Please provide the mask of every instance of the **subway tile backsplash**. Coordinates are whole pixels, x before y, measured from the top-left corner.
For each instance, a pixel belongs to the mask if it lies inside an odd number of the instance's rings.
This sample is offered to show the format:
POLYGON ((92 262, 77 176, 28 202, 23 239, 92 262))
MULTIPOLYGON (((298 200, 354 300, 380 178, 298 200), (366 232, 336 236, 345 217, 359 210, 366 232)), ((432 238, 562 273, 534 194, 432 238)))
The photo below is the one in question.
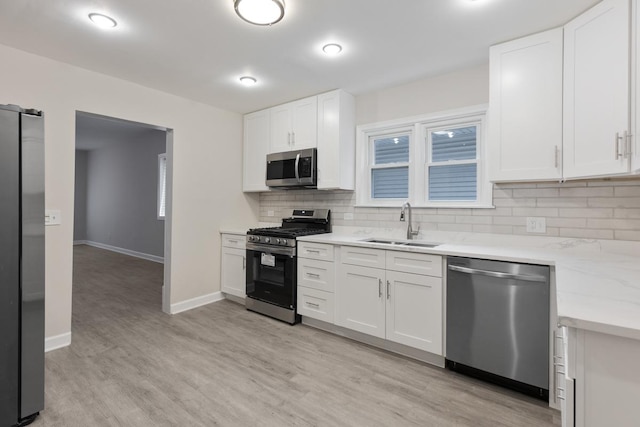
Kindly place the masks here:
MULTIPOLYGON (((467 209, 413 208, 414 221, 424 230, 462 231, 486 233, 540 235, 526 232, 526 217, 544 217, 546 221, 546 235, 562 237, 625 240, 640 241, 640 179, 622 180, 600 180, 594 181, 494 184, 494 209, 467 209)), ((289 190, 260 193, 260 222, 278 222, 294 208, 328 208, 332 210, 333 224, 339 226, 394 228, 403 229, 407 224, 399 221, 401 200, 396 208, 384 207, 377 208, 355 207, 355 192, 347 191, 289 190), (353 220, 345 220, 345 214, 353 214, 353 220)))

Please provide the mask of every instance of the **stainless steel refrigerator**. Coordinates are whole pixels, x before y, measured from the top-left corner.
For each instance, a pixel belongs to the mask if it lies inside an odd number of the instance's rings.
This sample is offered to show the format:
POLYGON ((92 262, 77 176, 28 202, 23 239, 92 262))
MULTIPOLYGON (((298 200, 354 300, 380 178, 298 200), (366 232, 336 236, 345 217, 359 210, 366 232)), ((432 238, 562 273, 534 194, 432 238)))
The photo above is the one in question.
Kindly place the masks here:
POLYGON ((0 105, 0 427, 21 426, 32 422, 44 406, 44 196, 44 159, 43 116, 40 111, 27 110, 11 105, 0 105))

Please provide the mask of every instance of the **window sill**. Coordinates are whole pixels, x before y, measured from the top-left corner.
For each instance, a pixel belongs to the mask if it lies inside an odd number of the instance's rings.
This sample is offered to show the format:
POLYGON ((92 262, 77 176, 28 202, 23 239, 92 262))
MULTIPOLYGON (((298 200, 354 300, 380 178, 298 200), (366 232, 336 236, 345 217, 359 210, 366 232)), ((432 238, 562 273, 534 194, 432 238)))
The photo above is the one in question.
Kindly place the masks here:
MULTIPOLYGON (((421 209, 437 208, 442 209, 495 209, 495 205, 479 204, 412 204, 411 205, 412 208, 421 209)), ((356 204, 354 208, 400 208, 405 201, 399 201, 396 203, 376 203, 356 204)))

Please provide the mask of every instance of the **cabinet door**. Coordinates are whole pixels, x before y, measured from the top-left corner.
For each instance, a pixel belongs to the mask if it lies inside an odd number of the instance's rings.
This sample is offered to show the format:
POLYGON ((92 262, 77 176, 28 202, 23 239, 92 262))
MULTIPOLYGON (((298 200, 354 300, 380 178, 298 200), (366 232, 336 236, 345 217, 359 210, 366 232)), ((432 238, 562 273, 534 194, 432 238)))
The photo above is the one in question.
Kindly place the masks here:
POLYGON ((604 0, 565 26, 564 83, 563 169, 565 178, 573 178, 621 174, 629 171, 629 157, 625 152, 624 134, 629 132, 630 100, 630 61, 629 57, 630 41, 630 0, 604 0))
POLYGON ((292 147, 296 150, 317 147, 317 96, 309 97, 292 103, 292 147))
POLYGON ((341 90, 337 90, 323 94, 317 96, 317 106, 318 136, 317 143, 319 155, 317 161, 318 189, 336 189, 355 190, 355 102, 353 96, 341 90))
POLYGON ((436 354, 442 355, 442 278, 390 271, 386 271, 386 339, 436 354))
POLYGON ((246 295, 246 251, 241 249, 229 248, 222 247, 221 264, 221 291, 244 299, 246 295))
POLYGON ((559 28, 491 47, 490 52, 490 103, 489 126, 490 170, 492 181, 512 181, 558 179, 562 177, 561 163, 559 158, 562 147, 562 111, 563 29, 559 28))
POLYGON ((269 109, 252 113, 244 116, 243 157, 243 191, 248 192, 255 192, 270 191, 266 184, 266 156, 269 149, 270 117, 269 109))
POLYGON ((359 266, 340 264, 335 290, 335 307, 336 324, 354 330, 381 338, 385 338, 385 309, 384 286, 385 275, 384 270, 359 266))
POLYGON ((270 109, 271 120, 270 147, 270 153, 284 152, 292 150, 292 104, 291 103, 274 107, 270 109))

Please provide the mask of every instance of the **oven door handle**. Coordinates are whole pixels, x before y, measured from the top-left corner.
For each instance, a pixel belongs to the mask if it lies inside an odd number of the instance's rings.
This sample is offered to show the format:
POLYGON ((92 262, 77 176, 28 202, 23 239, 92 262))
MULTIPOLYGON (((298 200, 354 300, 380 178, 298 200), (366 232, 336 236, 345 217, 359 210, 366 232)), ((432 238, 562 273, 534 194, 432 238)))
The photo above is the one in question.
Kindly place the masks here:
POLYGON ((296 156, 295 165, 295 176, 298 182, 300 182, 299 170, 300 154, 299 152, 296 156))
POLYGON ((247 243, 246 249, 248 253, 250 251, 262 253, 283 255, 288 256, 291 258, 295 257, 296 253, 296 249, 289 247, 282 247, 263 245, 252 243, 247 243))

